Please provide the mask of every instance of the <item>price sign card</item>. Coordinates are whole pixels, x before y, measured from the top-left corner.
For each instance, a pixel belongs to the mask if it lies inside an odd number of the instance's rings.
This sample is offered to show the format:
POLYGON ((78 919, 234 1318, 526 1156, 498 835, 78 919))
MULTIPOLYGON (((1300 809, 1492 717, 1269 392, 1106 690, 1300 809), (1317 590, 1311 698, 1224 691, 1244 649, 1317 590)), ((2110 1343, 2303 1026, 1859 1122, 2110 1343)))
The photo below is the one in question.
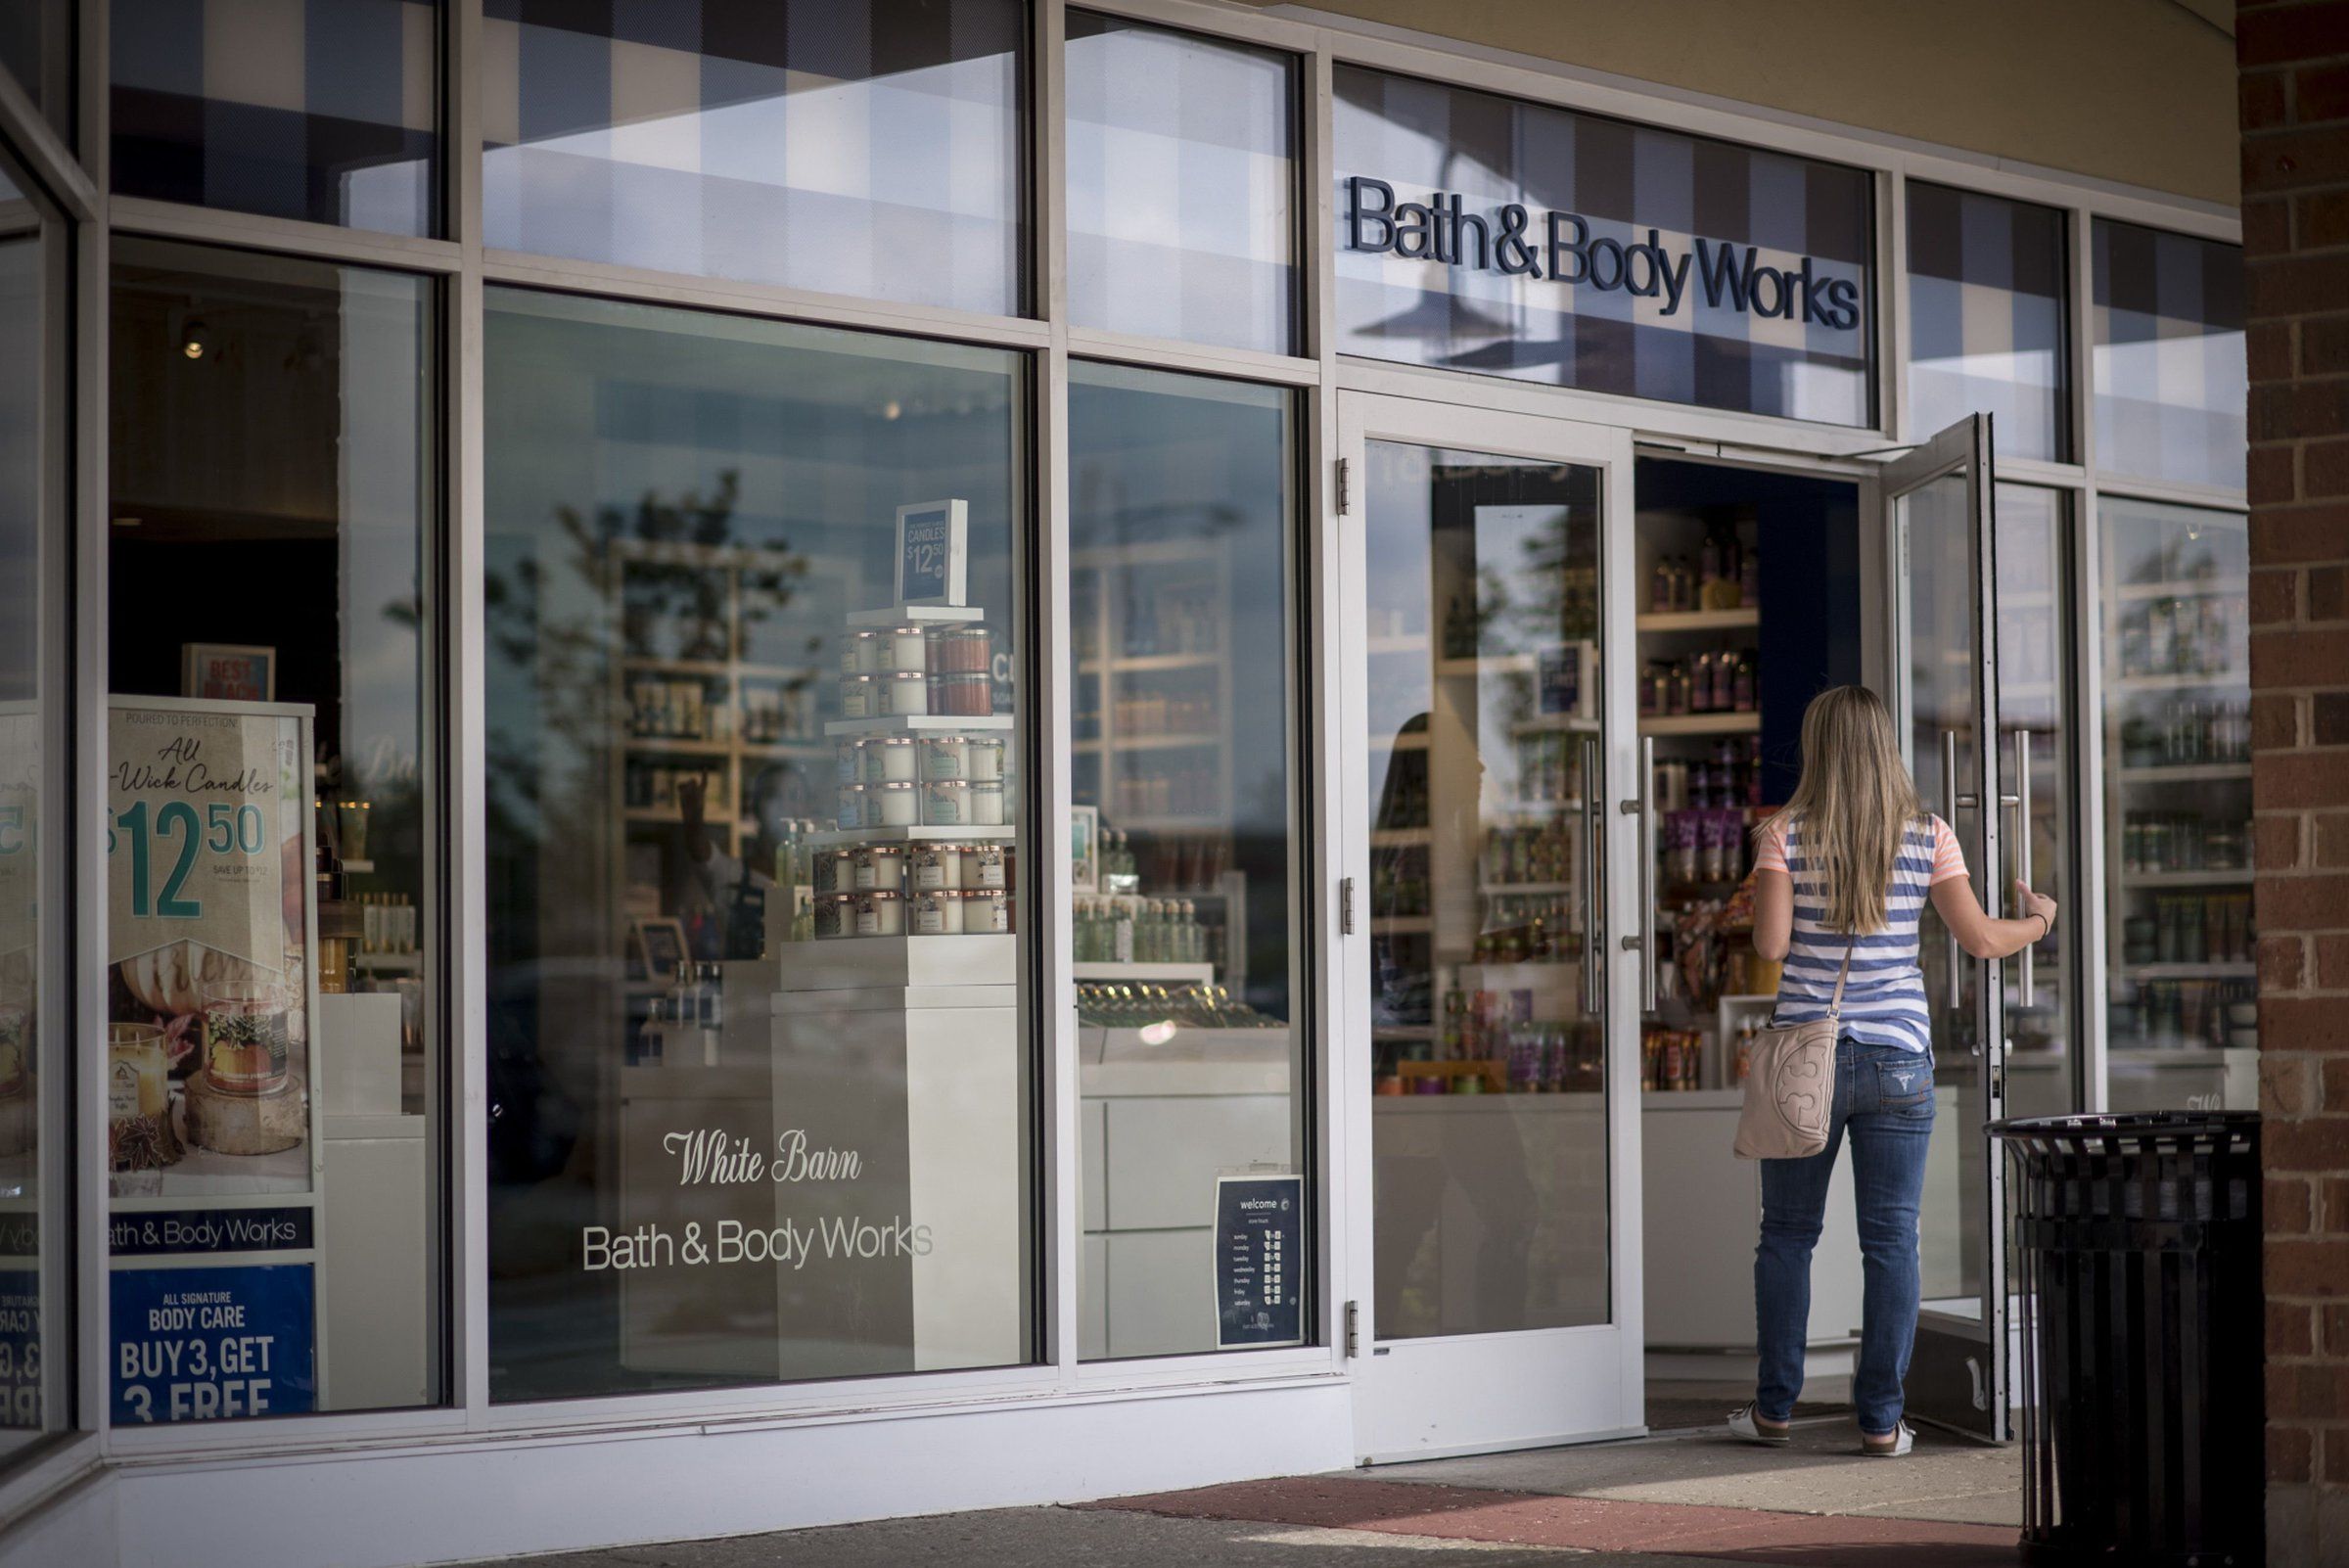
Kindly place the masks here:
POLYGON ((110 993, 107 1098, 111 1195, 134 1203, 308 1191, 316 1149, 312 1126, 315 885, 311 872, 310 711, 303 706, 125 697, 111 704, 107 813, 110 993))
POLYGON ((898 604, 913 606, 962 606, 967 595, 967 502, 958 498, 905 506, 898 509, 898 556, 896 599, 898 604))
POLYGON ((315 1407, 314 1269, 304 1264, 195 1268, 118 1268, 110 1275, 113 1334, 113 1420, 119 1426, 307 1411, 315 1407))
POLYGON ((1218 1348, 1303 1344, 1302 1280, 1304 1266, 1304 1186, 1302 1175, 1219 1176, 1217 1186, 1215 1248, 1218 1348))

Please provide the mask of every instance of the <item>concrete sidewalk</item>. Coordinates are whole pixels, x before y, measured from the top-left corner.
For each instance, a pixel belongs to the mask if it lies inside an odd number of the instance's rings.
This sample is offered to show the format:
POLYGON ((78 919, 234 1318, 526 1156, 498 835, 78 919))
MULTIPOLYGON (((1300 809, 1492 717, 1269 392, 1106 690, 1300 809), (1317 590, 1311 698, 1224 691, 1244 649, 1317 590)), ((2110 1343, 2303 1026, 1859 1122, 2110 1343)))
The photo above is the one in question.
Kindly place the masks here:
POLYGON ((1020 1565, 1024 1568, 1194 1568, 1294 1564, 1509 1568, 1595 1554, 1610 1568, 1687 1568, 1726 1561, 1826 1565, 1830 1568, 1987 1568, 2018 1562, 2019 1456, 1925 1433, 1907 1460, 1861 1457, 1848 1418, 1800 1423, 1791 1448, 1773 1451, 1703 1433, 1246 1483, 1068 1506, 991 1510, 695 1543, 678 1543, 530 1559, 536 1568, 874 1568, 887 1564, 1020 1565))

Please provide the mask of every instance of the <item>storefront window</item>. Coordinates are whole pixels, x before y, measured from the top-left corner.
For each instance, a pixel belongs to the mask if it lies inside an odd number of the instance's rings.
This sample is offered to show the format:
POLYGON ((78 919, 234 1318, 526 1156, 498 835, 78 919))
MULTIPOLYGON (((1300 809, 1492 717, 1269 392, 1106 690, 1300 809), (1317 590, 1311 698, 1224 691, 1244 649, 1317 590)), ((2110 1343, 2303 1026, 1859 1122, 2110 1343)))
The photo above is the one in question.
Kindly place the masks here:
POLYGON ((61 904, 70 814, 58 808, 56 783, 62 759, 50 733, 62 730, 56 645, 65 617, 59 548, 65 534, 62 448, 69 426, 55 398, 66 389, 62 231, 53 215, 19 184, 13 167, 0 162, 0 1462, 71 1420, 73 1205, 69 1151, 73 1074, 64 999, 52 987, 66 928, 46 915, 61 904))
POLYGON ((2106 471, 2147 479, 2240 488, 2245 484, 2247 372, 2243 267, 2240 248, 2099 219, 2094 225, 2095 415, 2097 464, 2106 471))
POLYGON ((440 155, 438 73, 440 8, 434 0, 335 0, 331 3, 225 4, 195 0, 112 0, 112 177, 116 194, 409 235, 436 232, 440 155))
POLYGON ((2247 527, 2243 516, 2108 496, 2101 501, 2097 589, 2104 692, 2109 1102, 2112 1109, 2255 1108, 2258 1102, 2254 940, 2247 527))
POLYGON ((1009 351, 501 290, 490 293, 486 326, 487 895, 490 1392, 504 1401, 995 1365, 1031 1359, 1032 1055, 1023 1022, 1020 668, 1023 610, 1013 590, 1026 503, 1025 363, 1009 351))
POLYGON ((486 0, 484 22, 484 227, 493 247, 669 271, 1010 315, 1022 307, 1025 9, 1017 0, 712 0, 694 6, 614 5, 543 8, 517 0, 486 0))
POLYGON ((1975 412, 1991 413, 1997 455, 2057 461, 2069 457, 2064 215, 2062 211, 1911 180, 1907 186, 1911 429, 1922 438, 1975 412))
POLYGON ((1295 349, 1295 62, 1287 55, 1080 12, 1068 15, 1066 52, 1069 314, 1081 326, 1284 353, 1295 349))
POLYGON ((444 1399, 440 1104, 445 1057, 438 953, 446 825, 438 789, 430 649, 440 609, 426 590, 438 482, 434 288, 409 275, 124 238, 114 247, 109 583, 107 1072, 113 1420, 119 1425, 430 1405, 444 1399))
POLYGON ((1870 176, 1863 171, 1342 65, 1335 69, 1335 229, 1339 347, 1344 353, 1844 426, 1870 423, 1873 286, 1870 176))
POLYGON ((1303 1343, 1309 1238, 1303 1217, 1301 947, 1296 939, 1297 818, 1289 676, 1298 660, 1290 572, 1295 496, 1295 409, 1288 391, 1082 362, 1071 367, 1070 415, 1074 791, 1078 819, 1074 932, 1082 1123, 1080 1352, 1088 1360, 1303 1343), (1301 1228, 1253 1234, 1235 1203, 1268 1195, 1301 1228), (1232 1276, 1235 1248, 1255 1272, 1232 1276))

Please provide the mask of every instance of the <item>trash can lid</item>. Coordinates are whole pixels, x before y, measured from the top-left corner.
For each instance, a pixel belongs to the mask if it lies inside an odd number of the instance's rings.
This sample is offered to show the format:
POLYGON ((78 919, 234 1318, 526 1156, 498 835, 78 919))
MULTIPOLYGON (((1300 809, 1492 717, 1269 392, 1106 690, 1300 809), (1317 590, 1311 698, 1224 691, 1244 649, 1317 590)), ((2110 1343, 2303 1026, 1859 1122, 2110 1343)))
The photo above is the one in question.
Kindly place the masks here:
POLYGON ((2052 1143, 2108 1144, 2119 1142, 2165 1142, 2188 1139, 2228 1139, 2256 1133, 2262 1118, 2256 1111, 2152 1111, 2129 1113, 2096 1113, 2053 1117, 2004 1119, 1988 1124, 1987 1131, 1996 1138, 2040 1140, 2052 1143))

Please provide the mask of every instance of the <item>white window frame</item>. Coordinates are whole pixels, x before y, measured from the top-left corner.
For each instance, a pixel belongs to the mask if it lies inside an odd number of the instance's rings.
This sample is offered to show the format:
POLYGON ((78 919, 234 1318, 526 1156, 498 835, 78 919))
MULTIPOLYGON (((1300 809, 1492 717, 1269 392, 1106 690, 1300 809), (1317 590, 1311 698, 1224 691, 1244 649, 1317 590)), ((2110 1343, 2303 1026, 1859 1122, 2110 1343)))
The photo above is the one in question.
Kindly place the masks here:
MULTIPOLYGON (((453 880, 442 900, 443 1037, 450 1054, 441 1118, 448 1407, 129 1430, 109 1424, 104 1233, 103 975, 93 963, 73 978, 81 1023, 79 1360, 83 1431, 55 1455, 0 1478, 0 1525, 100 1457, 145 1462, 239 1459, 492 1438, 506 1443, 703 1424, 785 1426, 1009 1406, 1344 1383, 1341 1244, 1352 1201, 1337 1177, 1349 1168, 1329 1033, 1342 1013, 1331 945, 1315 941, 1308 992, 1321 1037, 1305 1053, 1316 1209, 1317 1346, 1086 1363, 1077 1357, 1079 1132, 1067 887, 1069 780, 1067 383, 1072 356, 1260 381, 1300 391, 1305 469, 1297 546, 1318 626, 1338 624, 1332 463, 1341 388, 1625 427, 1644 446, 1866 479, 1884 449, 1917 438, 1907 415, 1906 182, 1912 178, 2054 207, 2069 213, 2074 460, 2001 463, 2001 477, 2065 492, 2080 563, 2096 559, 2097 496, 2107 492, 2244 511, 2244 493, 2144 483, 2099 472, 2094 441, 2090 224, 2105 217, 2239 245, 2239 217, 2230 209, 1294 7, 1266 11, 1209 0, 1092 0, 1082 9, 1291 52, 1299 58, 1299 353, 1269 354, 1072 328, 1066 321, 1062 46, 1067 0, 1032 0, 1028 279, 1035 316, 1002 317, 489 250, 482 241, 481 0, 447 0, 442 53, 444 238, 407 238, 107 195, 108 6, 96 0, 80 9, 80 162, 6 82, 0 82, 0 126, 29 158, 75 223, 77 592, 83 606, 105 605, 107 252, 113 233, 175 238, 407 270, 439 279, 443 552, 436 580, 446 589, 443 740, 453 880), (498 1406, 488 1400, 486 1056, 484 814, 483 306, 485 288, 504 283, 995 346, 1032 355, 1036 571, 1045 589, 1031 623, 1041 675, 1030 703, 1043 741, 1034 849, 1054 875, 1032 932, 1043 986, 1028 1007, 1039 1044, 1040 1364, 1004 1369, 498 1406), (1819 425, 1341 356, 1335 351, 1331 73, 1340 63, 1439 79, 1528 101, 1641 121, 1868 170, 1874 183, 1876 420, 1865 429, 1819 425)), ((1346 747, 1338 732, 1337 667, 1327 632, 1299 700, 1317 882, 1301 901, 1305 934, 1336 931, 1336 837, 1346 747)), ((86 800, 103 786, 107 642, 102 610, 76 623, 75 783, 86 800)), ((2102 900, 2082 900, 2083 1034, 2093 1096, 2102 1099, 2102 900)), ((103 842, 83 823, 73 936, 79 953, 103 951, 103 842)), ((2084 890, 2102 889, 2100 804, 2090 794, 2080 817, 2084 890)), ((2097 662, 2079 659, 2075 714, 2099 712, 2097 662)), ((2093 573, 2075 571, 2077 636, 2094 633, 2093 573)), ((2098 727, 2080 726, 2083 777, 2102 768, 2098 727)))

